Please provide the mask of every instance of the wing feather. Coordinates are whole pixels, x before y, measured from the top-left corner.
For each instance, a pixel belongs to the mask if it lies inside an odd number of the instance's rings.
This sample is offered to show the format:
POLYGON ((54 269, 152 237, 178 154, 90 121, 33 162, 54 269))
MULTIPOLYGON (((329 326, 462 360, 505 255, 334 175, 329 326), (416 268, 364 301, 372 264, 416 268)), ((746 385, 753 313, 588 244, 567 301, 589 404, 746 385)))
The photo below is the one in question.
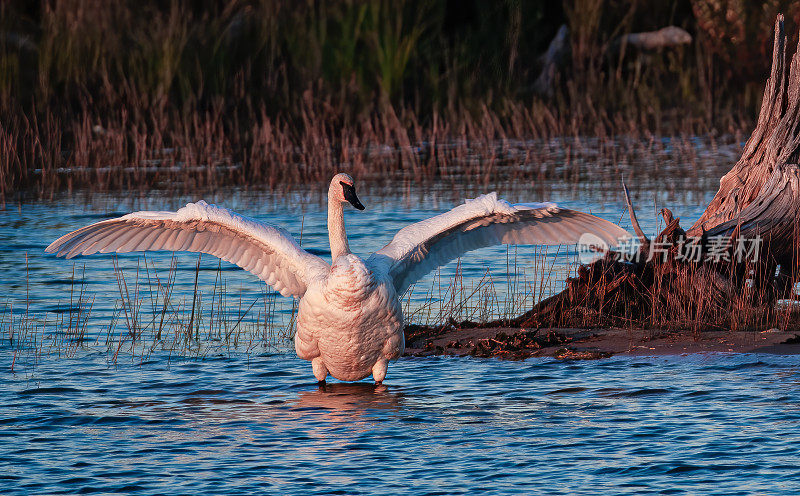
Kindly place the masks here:
POLYGON ((140 251, 151 245, 152 241, 156 239, 161 232, 157 229, 150 230, 143 230, 141 234, 135 238, 135 240, 124 247, 129 252, 136 251, 140 251))
MULTIPOLYGON (((170 230, 163 228, 155 228, 153 229, 159 231, 159 234, 150 247, 141 247, 140 249, 141 251, 150 250, 154 251, 164 249, 167 238, 170 236, 170 230)), ((190 250, 193 251, 199 252, 202 250, 190 250)))
POLYGON ((630 237, 629 233, 617 225, 589 214, 561 208, 551 203, 531 203, 512 205, 503 200, 498 200, 495 192, 477 198, 444 213, 405 227, 398 232, 391 242, 371 256, 368 261, 373 270, 382 270, 393 278, 396 291, 401 294, 414 282, 437 267, 476 249, 499 244, 576 244, 585 233, 593 234, 611 246, 617 245, 621 240, 630 237))
POLYGON ((168 235, 164 239, 164 245, 162 249, 171 250, 169 251, 174 251, 175 245, 175 241, 180 231, 177 229, 168 229, 168 235))
POLYGON ((198 240, 196 244, 193 242, 188 251, 197 252, 207 252, 207 248, 210 248, 210 244, 213 238, 213 234, 207 231, 199 232, 198 240))
POLYGON ((62 250, 63 249, 67 251, 71 250, 77 242, 74 237, 75 236, 64 236, 63 246, 62 250))
POLYGON ((48 246, 45 251, 69 258, 96 253, 166 250, 208 253, 240 266, 254 274, 271 285, 283 295, 301 297, 312 279, 324 277, 330 266, 318 257, 303 250, 285 230, 250 219, 223 208, 201 202, 188 204, 176 212, 138 212, 89 225, 61 237, 48 246))
POLYGON ((117 246, 115 251, 119 253, 126 253, 131 251, 126 249, 126 247, 131 244, 136 242, 137 239, 143 235, 147 233, 140 228, 136 229, 131 229, 131 232, 117 240, 117 246))
POLYGON ((121 248, 131 240, 141 233, 141 228, 138 227, 126 230, 120 229, 119 234, 115 239, 103 248, 108 252, 122 252, 121 248))
POLYGON ((73 258, 93 245, 96 240, 105 232, 109 232, 112 228, 111 226, 105 225, 92 230, 87 230, 85 233, 86 239, 86 243, 81 243, 81 237, 75 237, 68 240, 63 247, 62 250, 66 255, 67 258, 73 258), (76 248, 76 246, 80 243, 82 245, 76 248))

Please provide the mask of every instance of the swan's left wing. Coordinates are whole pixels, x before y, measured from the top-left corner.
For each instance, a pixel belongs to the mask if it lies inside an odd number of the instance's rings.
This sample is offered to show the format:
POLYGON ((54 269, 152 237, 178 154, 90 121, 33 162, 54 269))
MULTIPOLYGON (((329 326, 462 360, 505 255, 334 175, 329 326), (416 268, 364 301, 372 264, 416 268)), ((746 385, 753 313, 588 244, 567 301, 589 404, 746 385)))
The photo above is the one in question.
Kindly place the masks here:
POLYGON ((237 265, 257 276, 285 296, 302 297, 311 281, 326 276, 330 266, 320 258, 302 249, 290 234, 281 228, 250 219, 224 208, 200 201, 189 204, 175 212, 142 211, 92 224, 62 236, 47 247, 44 251, 69 258, 96 253, 166 250, 207 253, 237 265))
POLYGON ((405 227, 396 234, 391 242, 371 256, 368 261, 371 267, 389 274, 393 279, 396 292, 400 295, 414 282, 437 267, 455 259, 467 252, 480 248, 500 244, 537 244, 541 245, 576 244, 584 233, 595 235, 610 246, 617 246, 622 239, 630 238, 630 234, 619 226, 590 214, 561 208, 551 203, 530 203, 513 205, 504 200, 498 200, 495 192, 467 201, 447 212, 405 227))

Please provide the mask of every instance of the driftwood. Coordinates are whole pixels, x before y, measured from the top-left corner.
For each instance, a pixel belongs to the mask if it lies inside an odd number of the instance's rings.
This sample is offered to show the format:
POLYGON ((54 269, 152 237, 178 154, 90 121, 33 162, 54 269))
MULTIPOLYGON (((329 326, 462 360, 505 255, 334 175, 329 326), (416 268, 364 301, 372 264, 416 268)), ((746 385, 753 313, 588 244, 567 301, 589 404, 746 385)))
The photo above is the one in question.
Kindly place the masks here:
POLYGON ((634 259, 628 260, 619 253, 610 253, 603 259, 579 269, 577 278, 568 279, 565 291, 541 302, 514 323, 523 327, 612 325, 619 326, 706 329, 732 329, 786 326, 790 310, 778 315, 778 300, 793 297, 792 290, 798 279, 800 192, 798 165, 800 158, 800 46, 787 69, 783 15, 776 19, 772 66, 756 127, 746 145, 740 160, 721 180, 718 192, 698 221, 685 233, 668 208, 661 211, 667 227, 655 238, 650 241, 640 229, 626 189, 623 185, 632 223, 641 243, 634 259))
POLYGON ((611 43, 612 51, 623 46, 634 47, 640 50, 656 50, 664 48, 687 44, 691 43, 692 39, 691 35, 682 28, 675 26, 668 26, 655 31, 626 34, 619 37, 611 43))
MULTIPOLYGON (((532 87, 533 91, 543 96, 552 97, 556 86, 558 71, 565 64, 569 57, 570 51, 569 31, 567 26, 562 24, 548 46, 547 50, 538 60, 541 70, 532 87)), ((681 28, 674 26, 668 26, 655 31, 624 34, 608 43, 607 55, 616 55, 624 48, 632 47, 642 51, 649 51, 691 43, 692 39, 691 35, 681 28)))
POLYGON ((551 97, 555 86, 558 69, 563 63, 570 51, 569 42, 569 31, 566 25, 562 24, 554 37, 551 41, 546 52, 540 57, 541 71, 533 85, 534 91, 539 94, 551 97))

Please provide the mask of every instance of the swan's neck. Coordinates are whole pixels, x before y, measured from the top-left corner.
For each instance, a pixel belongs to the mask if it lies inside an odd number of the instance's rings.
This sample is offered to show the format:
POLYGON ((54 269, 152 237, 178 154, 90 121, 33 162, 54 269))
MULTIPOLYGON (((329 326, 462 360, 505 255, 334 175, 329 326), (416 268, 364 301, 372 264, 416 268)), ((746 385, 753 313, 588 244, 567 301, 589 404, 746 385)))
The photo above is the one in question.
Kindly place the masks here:
POLYGON ((343 213, 343 204, 337 200, 329 198, 328 213, 328 229, 332 261, 335 261, 341 255, 351 254, 346 234, 343 213))

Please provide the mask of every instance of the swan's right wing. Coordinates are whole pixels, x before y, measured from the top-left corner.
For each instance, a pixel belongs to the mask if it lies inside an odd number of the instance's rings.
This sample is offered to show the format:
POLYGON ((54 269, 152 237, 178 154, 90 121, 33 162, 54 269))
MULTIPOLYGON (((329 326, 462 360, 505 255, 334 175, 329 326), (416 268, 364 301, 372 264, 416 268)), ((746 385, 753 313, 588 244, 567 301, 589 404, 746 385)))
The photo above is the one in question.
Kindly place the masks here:
POLYGON ((96 253, 147 251, 161 250, 198 252, 210 254, 237 265, 254 274, 285 296, 302 297, 311 280, 326 276, 330 266, 320 258, 302 249, 289 233, 282 229, 253 220, 226 209, 201 201, 189 204, 175 212, 163 212, 143 211, 96 223, 62 236, 46 248, 46 252, 69 258, 96 253))
POLYGON ((552 203, 522 204, 513 205, 497 198, 494 192, 466 202, 447 212, 405 227, 398 232, 391 242, 371 256, 368 262, 373 269, 386 273, 392 278, 397 293, 402 294, 414 282, 437 267, 457 258, 469 251, 498 244, 532 244, 549 245, 578 243, 584 234, 591 234, 609 246, 616 246, 623 240, 631 237, 629 233, 615 224, 590 214, 561 208, 552 203))

